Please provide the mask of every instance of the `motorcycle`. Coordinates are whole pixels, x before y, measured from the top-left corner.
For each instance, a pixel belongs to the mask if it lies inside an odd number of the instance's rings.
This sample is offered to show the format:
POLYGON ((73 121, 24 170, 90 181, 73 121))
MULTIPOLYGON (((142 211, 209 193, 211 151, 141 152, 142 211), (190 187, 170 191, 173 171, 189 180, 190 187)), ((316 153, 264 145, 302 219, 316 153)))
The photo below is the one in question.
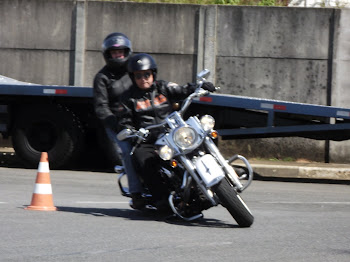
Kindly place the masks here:
MULTIPOLYGON (((210 93, 201 87, 211 72, 205 69, 197 75, 197 89, 184 100, 180 109, 168 115, 162 123, 142 128, 136 131, 129 129, 123 129, 116 137, 121 140, 136 138, 137 141, 131 153, 132 154, 137 146, 144 141, 152 129, 159 129, 163 130, 155 143, 161 163, 161 167, 159 171, 159 177, 168 188, 170 193, 168 199, 169 205, 174 215, 186 221, 193 221, 204 216, 202 211, 220 204, 228 210, 240 227, 250 227, 254 221, 254 217, 240 195, 251 183, 253 178, 253 170, 247 159, 240 155, 235 155, 228 160, 223 157, 213 140, 218 138, 218 133, 214 130, 215 120, 209 115, 203 115, 200 119, 196 116, 191 116, 185 121, 183 116, 193 100, 210 93), (232 163, 237 160, 242 160, 245 168, 237 168, 232 163)), ((115 172, 119 173, 118 183, 123 196, 131 197, 125 182, 125 172, 122 166, 115 166, 115 172)), ((146 193, 142 196, 149 202, 148 208, 153 208, 150 194, 146 193)))

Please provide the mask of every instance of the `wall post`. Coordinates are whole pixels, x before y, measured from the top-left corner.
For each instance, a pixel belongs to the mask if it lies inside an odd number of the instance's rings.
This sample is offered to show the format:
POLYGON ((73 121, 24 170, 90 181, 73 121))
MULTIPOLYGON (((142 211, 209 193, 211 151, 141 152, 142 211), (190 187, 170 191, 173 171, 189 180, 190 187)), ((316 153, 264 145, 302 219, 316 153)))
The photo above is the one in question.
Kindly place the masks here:
POLYGON ((78 86, 84 86, 84 79, 85 73, 84 75, 85 53, 86 31, 86 0, 78 0, 76 4, 75 21, 75 46, 74 55, 75 53, 74 60, 74 81, 73 85, 78 86))
POLYGON ((206 10, 204 29, 204 37, 203 41, 204 51, 203 55, 204 59, 203 64, 205 69, 209 69, 211 73, 210 78, 209 76, 208 80, 214 83, 216 79, 215 75, 216 69, 216 42, 217 42, 216 38, 217 16, 217 6, 208 6, 207 5, 206 10))

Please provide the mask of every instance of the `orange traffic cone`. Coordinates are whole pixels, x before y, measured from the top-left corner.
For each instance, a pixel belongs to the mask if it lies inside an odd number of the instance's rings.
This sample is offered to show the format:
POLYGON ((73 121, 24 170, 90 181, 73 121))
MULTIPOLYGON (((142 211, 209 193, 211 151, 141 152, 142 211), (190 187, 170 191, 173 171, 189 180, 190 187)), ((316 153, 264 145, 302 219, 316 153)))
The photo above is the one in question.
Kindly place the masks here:
POLYGON ((50 176, 48 157, 47 152, 42 152, 37 174, 35 187, 34 192, 32 198, 31 205, 24 209, 31 210, 51 211, 55 211, 58 209, 53 205, 52 190, 50 176))

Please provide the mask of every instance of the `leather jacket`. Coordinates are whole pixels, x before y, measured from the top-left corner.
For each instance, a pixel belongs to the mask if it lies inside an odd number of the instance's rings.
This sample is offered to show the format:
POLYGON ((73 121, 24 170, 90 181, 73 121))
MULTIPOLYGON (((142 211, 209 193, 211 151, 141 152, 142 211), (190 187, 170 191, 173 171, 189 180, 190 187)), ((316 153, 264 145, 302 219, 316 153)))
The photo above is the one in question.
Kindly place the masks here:
MULTIPOLYGON (((174 111, 173 107, 173 103, 183 99, 194 92, 196 85, 190 85, 180 86, 174 83, 160 80, 154 82, 150 88, 146 90, 142 90, 134 86, 132 90, 131 95, 127 103, 128 110, 130 110, 127 115, 129 117, 124 117, 121 121, 121 128, 132 128, 137 129, 162 122, 168 115, 170 113, 174 111)), ((157 135, 156 132, 152 135, 154 139, 157 135)))
POLYGON ((120 119, 123 118, 124 114, 127 112, 124 104, 130 96, 131 89, 133 84, 126 70, 122 68, 118 73, 114 72, 107 66, 105 66, 97 73, 94 79, 93 86, 93 96, 94 106, 95 112, 97 116, 104 124, 117 132, 120 119))

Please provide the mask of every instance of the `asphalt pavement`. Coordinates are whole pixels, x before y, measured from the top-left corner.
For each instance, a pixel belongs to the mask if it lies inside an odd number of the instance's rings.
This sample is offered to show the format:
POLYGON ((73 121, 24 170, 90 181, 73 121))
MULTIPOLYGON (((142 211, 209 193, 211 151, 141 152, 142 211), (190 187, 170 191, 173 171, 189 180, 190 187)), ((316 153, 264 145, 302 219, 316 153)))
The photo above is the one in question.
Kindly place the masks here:
MULTIPOLYGON (((325 163, 302 161, 289 161, 267 160, 248 159, 252 166, 256 179, 272 179, 281 180, 285 179, 298 180, 320 180, 332 182, 332 181, 350 183, 350 164, 325 163)), ((5 167, 22 167, 15 154, 13 148, 9 147, 0 147, 0 166, 5 167)), ((90 169, 103 169, 102 165, 99 165, 95 162, 93 166, 82 166, 77 168, 90 169)))
POLYGON ((117 176, 113 173, 69 170, 50 170, 54 205, 58 210, 49 212, 24 209, 31 203, 38 170, 30 169, 0 167, 0 258, 0 262, 81 262, 165 262, 210 262, 214 261, 227 262, 292 262, 296 261, 319 262, 348 262, 350 254, 349 248, 350 214, 350 186, 342 184, 308 183, 272 181, 255 181, 241 195, 254 216, 254 224, 249 228, 240 228, 224 207, 220 205, 204 211, 202 219, 189 222, 150 211, 142 212, 131 209, 128 203, 129 199, 122 196, 117 186, 117 176))

